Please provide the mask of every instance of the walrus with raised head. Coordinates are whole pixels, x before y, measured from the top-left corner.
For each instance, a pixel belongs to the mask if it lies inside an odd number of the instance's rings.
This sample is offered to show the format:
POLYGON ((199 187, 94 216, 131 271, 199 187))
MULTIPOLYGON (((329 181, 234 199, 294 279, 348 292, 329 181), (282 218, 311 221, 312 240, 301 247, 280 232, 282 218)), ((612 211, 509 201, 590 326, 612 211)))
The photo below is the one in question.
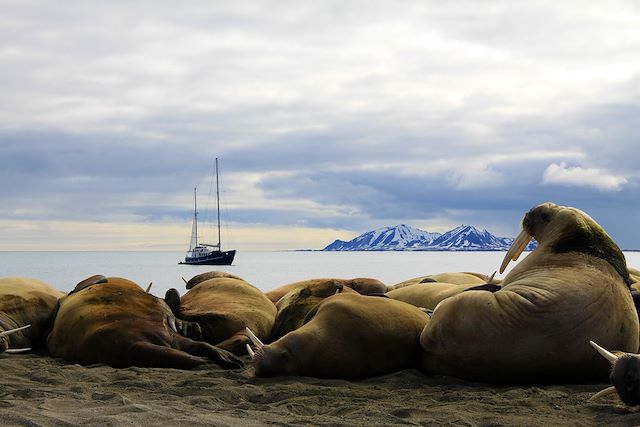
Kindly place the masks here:
POLYGON ((392 299, 361 295, 356 293, 342 293, 330 297, 320 304, 314 317, 306 324, 267 346, 256 340, 257 349, 254 356, 256 377, 268 377, 282 375, 295 375, 328 378, 354 379, 378 375, 418 366, 421 352, 419 341, 420 333, 428 321, 428 316, 416 307, 392 299))
POLYGON ((387 286, 379 280, 371 278, 338 279, 334 278, 317 278, 315 279, 309 279, 284 285, 266 292, 267 297, 275 304, 285 295, 292 291, 315 285, 317 283, 328 282, 350 288, 363 295, 373 295, 384 294, 387 290, 387 286))
POLYGON ((310 283, 305 287, 291 291, 281 298, 276 302, 277 313, 270 337, 270 341, 274 341, 280 338, 286 334, 300 327, 309 320, 320 304, 327 298, 342 292, 351 293, 356 293, 353 289, 342 285, 341 283, 333 280, 327 280, 323 281, 315 281, 310 283))
POLYGON ((51 355, 82 364, 104 363, 116 368, 134 366, 188 369, 208 363, 214 363, 226 368, 242 367, 243 362, 231 353, 203 342, 193 340, 184 335, 199 335, 186 332, 193 329, 198 330, 197 325, 189 325, 174 316, 165 301, 148 293, 135 283, 123 278, 93 276, 81 282, 68 296, 61 299, 53 323, 53 327, 47 339, 47 347, 51 355))
POLYGON ((181 298, 177 290, 171 288, 166 294, 165 299, 176 316, 181 319, 198 323, 202 330, 202 337, 204 341, 238 355, 246 353, 246 346, 250 341, 245 332, 247 327, 251 328, 260 338, 266 340, 269 336, 274 323, 277 310, 275 306, 265 295, 262 291, 236 276, 230 276, 225 273, 219 275, 210 273, 205 273, 209 279, 200 280, 199 275, 191 279, 188 283, 196 283, 181 298))
POLYGON ((502 273, 510 261, 517 259, 532 237, 540 244, 504 278, 501 290, 493 293, 470 291, 443 300, 436 308, 430 321, 422 332, 420 340, 425 353, 423 367, 426 373, 450 375, 471 380, 506 383, 581 381, 606 378, 608 371, 606 364, 593 352, 588 343, 593 340, 609 348, 630 352, 638 350, 639 334, 638 319, 629 290, 630 280, 623 254, 606 232, 587 214, 574 208, 545 203, 530 210, 522 221, 523 229, 507 253, 500 269, 502 273))
POLYGON ((57 290, 45 283, 35 279, 18 277, 0 278, 0 353, 5 351, 10 353, 29 350, 43 348, 47 330, 59 298, 66 294, 57 290))

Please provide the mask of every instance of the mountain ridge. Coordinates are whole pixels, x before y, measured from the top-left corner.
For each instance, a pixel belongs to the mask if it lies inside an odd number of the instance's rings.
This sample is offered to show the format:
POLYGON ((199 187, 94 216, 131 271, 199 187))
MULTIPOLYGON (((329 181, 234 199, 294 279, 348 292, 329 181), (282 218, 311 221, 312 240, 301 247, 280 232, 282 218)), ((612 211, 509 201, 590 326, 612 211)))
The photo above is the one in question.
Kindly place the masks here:
MULTIPOLYGON (((471 225, 462 224, 444 233, 430 232, 404 224, 400 224, 392 227, 384 227, 366 232, 349 241, 336 240, 321 250, 326 251, 499 251, 508 250, 515 238, 496 236, 484 229, 481 230, 471 225)), ((533 242, 528 245, 527 250, 532 250, 537 245, 533 242)))

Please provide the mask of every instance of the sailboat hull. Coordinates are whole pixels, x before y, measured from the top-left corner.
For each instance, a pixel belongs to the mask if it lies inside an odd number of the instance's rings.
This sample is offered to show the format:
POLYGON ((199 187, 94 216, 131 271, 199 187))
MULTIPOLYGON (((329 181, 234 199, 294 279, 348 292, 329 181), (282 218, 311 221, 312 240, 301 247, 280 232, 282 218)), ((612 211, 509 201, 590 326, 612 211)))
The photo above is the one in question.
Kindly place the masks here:
POLYGON ((205 256, 197 257, 186 257, 184 261, 178 264, 201 265, 231 265, 234 259, 236 251, 232 250, 230 251, 214 251, 210 253, 205 256))

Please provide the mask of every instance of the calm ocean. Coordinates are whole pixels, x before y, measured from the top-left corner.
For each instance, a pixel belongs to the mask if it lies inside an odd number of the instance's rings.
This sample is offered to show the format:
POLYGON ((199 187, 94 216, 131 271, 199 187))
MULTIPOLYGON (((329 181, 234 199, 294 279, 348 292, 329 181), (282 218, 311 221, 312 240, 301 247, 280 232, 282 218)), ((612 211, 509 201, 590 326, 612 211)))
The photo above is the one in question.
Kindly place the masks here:
MULTIPOLYGON (((376 278, 390 285, 415 277, 447 271, 471 271, 490 274, 498 268, 506 252, 315 252, 311 251, 297 252, 237 252, 232 266, 200 266, 178 265, 185 255, 181 252, 0 252, 0 277, 11 276, 21 276, 39 279, 63 291, 69 291, 81 280, 95 274, 125 277, 145 287, 153 281, 152 293, 162 297, 168 288, 174 287, 184 292, 184 283, 181 278, 188 279, 199 273, 215 270, 226 271, 237 275, 263 290, 268 290, 278 286, 300 280, 321 277, 336 277, 343 278, 366 277, 376 278)), ((640 268, 640 252, 624 252, 629 266, 640 268)))

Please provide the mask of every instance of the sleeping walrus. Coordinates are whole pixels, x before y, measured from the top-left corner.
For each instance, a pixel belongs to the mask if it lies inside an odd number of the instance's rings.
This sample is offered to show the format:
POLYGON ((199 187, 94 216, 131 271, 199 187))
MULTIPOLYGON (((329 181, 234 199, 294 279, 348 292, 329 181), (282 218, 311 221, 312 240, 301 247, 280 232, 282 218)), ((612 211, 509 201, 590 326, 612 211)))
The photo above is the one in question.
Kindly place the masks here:
POLYGON ((63 297, 65 294, 40 281, 28 278, 12 277, 0 278, 0 352, 6 351, 11 353, 44 347, 44 342, 51 318, 59 298, 63 297))
POLYGON ((53 328, 47 339, 47 347, 52 356, 83 364, 104 363, 116 368, 134 366, 188 369, 211 362, 226 368, 242 366, 242 362, 232 354, 203 342, 195 341, 182 335, 178 331, 188 336, 187 331, 198 326, 186 324, 175 317, 164 301, 148 293, 134 282, 121 278, 107 278, 103 276, 94 276, 82 282, 67 296, 61 299, 53 324, 53 328))
MULTIPOLYGON (((265 340, 269 337, 276 315, 276 307, 260 290, 240 278, 223 275, 200 281, 197 275, 188 282, 195 283, 181 298, 177 290, 171 289, 167 292, 165 299, 176 316, 181 319, 199 324, 202 330, 202 337, 204 341, 238 355, 246 353, 246 345, 250 342, 245 331, 247 327, 251 328, 260 338, 265 340)), ((211 277, 212 273, 203 273, 211 277)))
POLYGON ((256 377, 268 377, 282 375, 295 375, 328 378, 352 379, 378 375, 418 366, 421 352, 419 341, 420 332, 428 321, 428 316, 417 308, 402 302, 374 296, 365 296, 354 293, 342 293, 331 297, 321 303, 313 319, 298 329, 287 334, 273 343, 264 346, 259 340, 254 341, 258 348, 254 355, 256 377))
POLYGON ((472 285, 493 284, 498 285, 502 282, 494 277, 495 273, 491 277, 480 273, 468 272, 446 272, 409 279, 394 285, 388 286, 387 292, 420 283, 445 283, 459 285, 472 285))
POLYGON ((344 286, 340 283, 332 280, 314 282, 303 288, 291 291, 284 296, 276 303, 277 313, 273 327, 271 332, 270 341, 275 341, 288 333, 300 327, 312 317, 320 304, 327 298, 341 292, 352 293, 356 292, 350 288, 344 286))
POLYGON ((306 287, 315 285, 317 283, 329 282, 346 287, 350 288, 362 295, 384 294, 387 290, 387 286, 379 280, 371 278, 337 279, 335 278, 318 278, 305 280, 284 285, 266 292, 267 297, 275 304, 285 295, 294 290, 298 290, 306 287))
POLYGON ((386 293, 387 297, 419 307, 432 310, 443 300, 466 291, 477 290, 486 290, 495 291, 501 288, 498 286, 485 283, 480 285, 476 284, 459 284, 439 282, 425 283, 417 283, 395 289, 386 293))
POLYGON ((623 254, 606 232, 587 214, 577 209, 545 203, 528 211, 522 222, 523 229, 507 253, 500 269, 502 273, 510 261, 517 259, 533 236, 540 244, 504 278, 501 290, 493 293, 470 291, 445 299, 436 308, 420 339, 425 352, 423 367, 427 373, 450 375, 472 380, 491 382, 535 382, 584 381, 607 378, 607 365, 588 345, 591 339, 609 348, 630 352, 637 350, 639 339, 638 319, 629 290, 630 280, 623 254))

